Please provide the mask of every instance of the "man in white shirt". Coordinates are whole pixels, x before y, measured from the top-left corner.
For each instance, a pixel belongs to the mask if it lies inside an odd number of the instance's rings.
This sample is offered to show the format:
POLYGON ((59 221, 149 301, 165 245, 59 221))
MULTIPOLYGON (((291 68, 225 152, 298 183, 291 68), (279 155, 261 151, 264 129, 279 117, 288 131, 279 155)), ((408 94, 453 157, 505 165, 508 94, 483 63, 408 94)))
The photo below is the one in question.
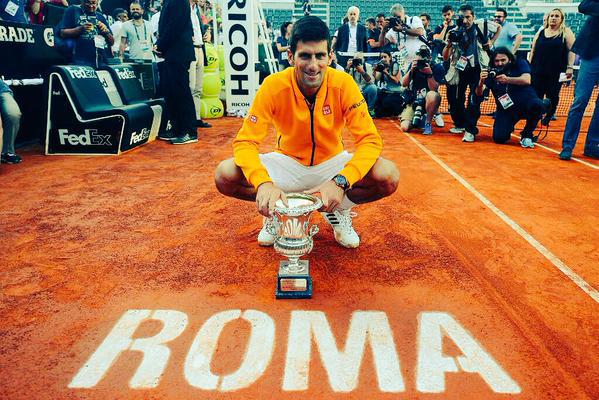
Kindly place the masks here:
POLYGON ((405 14, 405 9, 401 4, 397 3, 391 7, 390 11, 393 17, 386 25, 381 36, 384 34, 384 42, 380 44, 383 46, 389 44, 396 48, 395 52, 399 54, 399 63, 402 70, 411 65, 412 61, 416 58, 416 54, 424 42, 419 39, 426 35, 421 19, 418 17, 411 17, 405 14))
POLYGON ((140 3, 135 0, 130 4, 130 12, 132 19, 124 23, 121 30, 121 38, 119 55, 122 60, 124 57, 125 50, 129 45, 129 59, 134 60, 153 60, 153 55, 152 50, 154 39, 151 26, 149 22, 143 19, 143 8, 140 3))
MULTIPOLYGON (((357 52, 367 52, 367 45, 368 33, 366 27, 358 23, 360 14, 360 11, 358 7, 353 6, 348 8, 347 15, 348 22, 340 27, 336 33, 336 40, 333 46, 333 50, 337 52, 345 52, 349 53, 353 56, 357 52)), ((338 61, 341 66, 346 67, 347 60, 352 56, 344 56, 338 55, 338 61)))
POLYGON ((121 39, 121 30, 124 23, 129 20, 128 15, 126 10, 122 8, 115 8, 113 12, 113 16, 115 21, 110 27, 114 37, 115 41, 112 47, 113 54, 118 55, 120 47, 121 39))

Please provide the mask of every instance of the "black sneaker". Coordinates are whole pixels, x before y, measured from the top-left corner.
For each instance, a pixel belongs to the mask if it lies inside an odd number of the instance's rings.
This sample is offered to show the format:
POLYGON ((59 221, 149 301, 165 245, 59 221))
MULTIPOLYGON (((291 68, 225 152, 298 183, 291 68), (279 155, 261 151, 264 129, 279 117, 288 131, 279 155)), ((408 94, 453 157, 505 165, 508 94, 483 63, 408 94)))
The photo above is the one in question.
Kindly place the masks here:
POLYGON ((598 154, 587 152, 585 152, 582 154, 586 157, 597 159, 599 159, 599 153, 596 153, 598 154))
POLYGON ((562 160, 570 160, 572 155, 572 150, 566 149, 564 149, 560 152, 559 157, 562 160))
POLYGON ((179 145, 198 142, 198 138, 197 134, 190 134, 188 133, 180 137, 176 137, 171 140, 171 143, 175 145, 179 145))
POLYGON ((16 154, 6 153, 2 153, 0 159, 1 163, 10 164, 18 164, 22 162, 22 158, 18 155, 16 154))
POLYGON ((159 133, 158 138, 159 139, 167 141, 171 141, 173 139, 177 137, 177 135, 175 135, 173 131, 167 131, 159 133))
POLYGON ((550 116, 549 114, 551 106, 551 101, 548 99, 543 99, 543 108, 544 108, 543 112, 544 116, 541 121, 541 125, 544 126, 548 126, 550 122, 550 121, 554 120, 554 116, 550 116))
POLYGON ((200 119, 196 121, 196 127, 201 128, 211 128, 212 126, 212 125, 200 119))

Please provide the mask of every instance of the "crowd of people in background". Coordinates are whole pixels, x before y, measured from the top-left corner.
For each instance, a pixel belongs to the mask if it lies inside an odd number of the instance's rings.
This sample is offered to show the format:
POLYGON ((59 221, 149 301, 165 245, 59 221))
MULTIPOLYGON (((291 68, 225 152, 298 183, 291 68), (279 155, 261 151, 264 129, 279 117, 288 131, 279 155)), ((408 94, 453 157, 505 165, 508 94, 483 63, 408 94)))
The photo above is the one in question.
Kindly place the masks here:
MULTIPOLYGON (((504 8, 497 8, 492 19, 477 17, 471 4, 463 4, 456 10, 449 4, 440 10, 442 24, 432 27, 429 13, 411 16, 401 4, 393 4, 388 14, 382 13, 362 19, 358 6, 350 6, 342 23, 333 35, 334 67, 341 67, 354 78, 362 93, 373 117, 398 117, 403 131, 419 130, 426 135, 433 135, 433 124, 442 129, 446 124, 439 109, 442 100, 439 88, 444 85, 453 126, 448 132, 461 135, 464 143, 474 142, 479 132, 477 125, 481 114, 481 104, 492 95, 496 104, 493 128, 493 141, 506 144, 513 136, 516 123, 524 119, 525 125, 519 136, 522 148, 534 148, 540 131, 554 120, 562 84, 569 84, 573 77, 576 53, 581 57, 580 70, 573 102, 566 126, 560 159, 569 160, 580 129, 581 119, 594 87, 598 84, 599 46, 594 45, 592 37, 599 38, 598 1, 584 0, 579 10, 590 17, 577 38, 567 25, 565 13, 558 7, 547 13, 542 28, 535 34, 529 55, 518 53, 523 36, 504 8)), ((595 107, 583 155, 599 159, 599 107, 595 107)), ((277 46, 278 51, 284 51, 285 47, 277 46)), ((279 59, 287 57, 279 52, 279 59)), ((289 65, 282 62, 281 69, 289 65)))
MULTIPOLYGON (((584 0, 578 9, 590 17, 577 38, 566 23, 566 16, 558 7, 547 13, 543 26, 536 34, 527 60, 518 53, 523 37, 505 8, 497 8, 493 19, 477 18, 471 5, 463 4, 456 11, 450 4, 439 10, 442 23, 431 27, 432 16, 426 12, 414 17, 400 4, 394 4, 388 12, 362 18, 358 7, 350 6, 342 24, 335 32, 332 39, 333 59, 332 67, 344 70, 352 76, 363 94, 372 117, 397 117, 405 131, 419 130, 426 135, 433 134, 433 124, 442 129, 446 123, 439 109, 442 100, 439 88, 444 85, 453 126, 448 132, 461 135, 463 143, 476 141, 481 104, 492 93, 496 103, 493 138, 498 144, 509 141, 516 123, 524 118, 526 125, 519 137, 523 148, 534 148, 537 125, 546 126, 554 119, 562 85, 573 78, 575 53, 581 60, 574 100, 568 118, 560 159, 570 159, 580 128, 580 121, 599 77, 599 47, 592 41, 599 36, 598 0, 584 0)), ((123 61, 151 61, 157 63, 161 84, 159 90, 167 101, 167 110, 174 118, 177 128, 172 136, 160 138, 179 144, 197 141, 196 127, 210 127, 200 116, 203 67, 206 62, 204 43, 212 40, 212 23, 218 14, 209 0, 163 0, 145 0, 127 1, 128 7, 116 8, 109 17, 100 11, 98 0, 76 0, 81 4, 73 4, 72 0, 0 0, 0 19, 35 24, 43 23, 48 5, 67 7, 61 20, 56 27, 56 46, 65 51, 72 63, 96 68, 116 57, 123 61), (176 10, 164 18, 164 8, 176 10), (189 39, 182 31, 190 30, 189 39), (183 85, 190 90, 177 90, 183 85)), ((0 89, 4 134, 2 162, 18 163, 22 160, 14 151, 14 141, 18 126, 14 119, 20 112, 7 85, 1 84, 0 89)), ((273 36, 273 50, 281 70, 290 67, 288 52, 293 23, 289 20, 276 29, 266 26, 273 36)), ((599 110, 596 106, 583 154, 596 159, 599 155, 599 110)), ((311 1, 303 1, 302 6, 303 15, 311 15, 311 1)))

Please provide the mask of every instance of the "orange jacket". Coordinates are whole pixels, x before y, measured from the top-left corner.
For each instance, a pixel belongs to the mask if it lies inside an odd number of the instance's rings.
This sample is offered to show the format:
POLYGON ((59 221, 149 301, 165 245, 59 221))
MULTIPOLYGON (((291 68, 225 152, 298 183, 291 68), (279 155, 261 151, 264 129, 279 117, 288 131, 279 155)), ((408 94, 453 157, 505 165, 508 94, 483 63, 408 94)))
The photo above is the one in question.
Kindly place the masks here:
POLYGON ((342 130, 345 125, 354 136, 356 150, 352 158, 340 173, 345 176, 351 185, 363 178, 376 161, 382 151, 382 139, 371 118, 364 98, 351 76, 343 72, 328 67, 312 111, 297 84, 293 67, 266 78, 257 93, 248 115, 233 142, 235 164, 241 168, 247 180, 256 188, 262 183, 272 181, 267 171, 259 160, 259 145, 267 134, 271 123, 276 127, 276 136, 275 151, 290 156, 302 164, 308 166, 320 164, 343 151, 342 130))

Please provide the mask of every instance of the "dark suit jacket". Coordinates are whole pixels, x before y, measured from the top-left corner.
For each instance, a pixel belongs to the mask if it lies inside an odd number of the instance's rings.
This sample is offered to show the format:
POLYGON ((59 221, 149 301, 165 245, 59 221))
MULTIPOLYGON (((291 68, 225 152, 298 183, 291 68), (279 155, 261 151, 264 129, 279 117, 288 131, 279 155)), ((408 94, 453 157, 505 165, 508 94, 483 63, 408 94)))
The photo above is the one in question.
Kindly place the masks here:
MULTIPOLYGON (((337 35, 337 39, 335 47, 335 50, 343 52, 347 51, 349 43, 349 24, 343 24, 339 29, 337 35)), ((368 33, 366 27, 359 23, 358 22, 356 34, 357 51, 362 52, 367 52, 367 45, 368 33)))
POLYGON ((191 20, 191 10, 188 0, 166 0, 160 15, 158 33, 158 39, 156 43, 158 51, 162 52, 165 61, 170 62, 179 62, 187 65, 195 60, 195 55, 192 37, 193 37, 193 30, 191 20))
POLYGON ((584 59, 592 59, 599 56, 599 47, 597 44, 597 38, 599 38, 599 0, 584 0, 579 5, 578 10, 583 14, 588 15, 588 17, 573 46, 572 51, 579 55, 584 59))

